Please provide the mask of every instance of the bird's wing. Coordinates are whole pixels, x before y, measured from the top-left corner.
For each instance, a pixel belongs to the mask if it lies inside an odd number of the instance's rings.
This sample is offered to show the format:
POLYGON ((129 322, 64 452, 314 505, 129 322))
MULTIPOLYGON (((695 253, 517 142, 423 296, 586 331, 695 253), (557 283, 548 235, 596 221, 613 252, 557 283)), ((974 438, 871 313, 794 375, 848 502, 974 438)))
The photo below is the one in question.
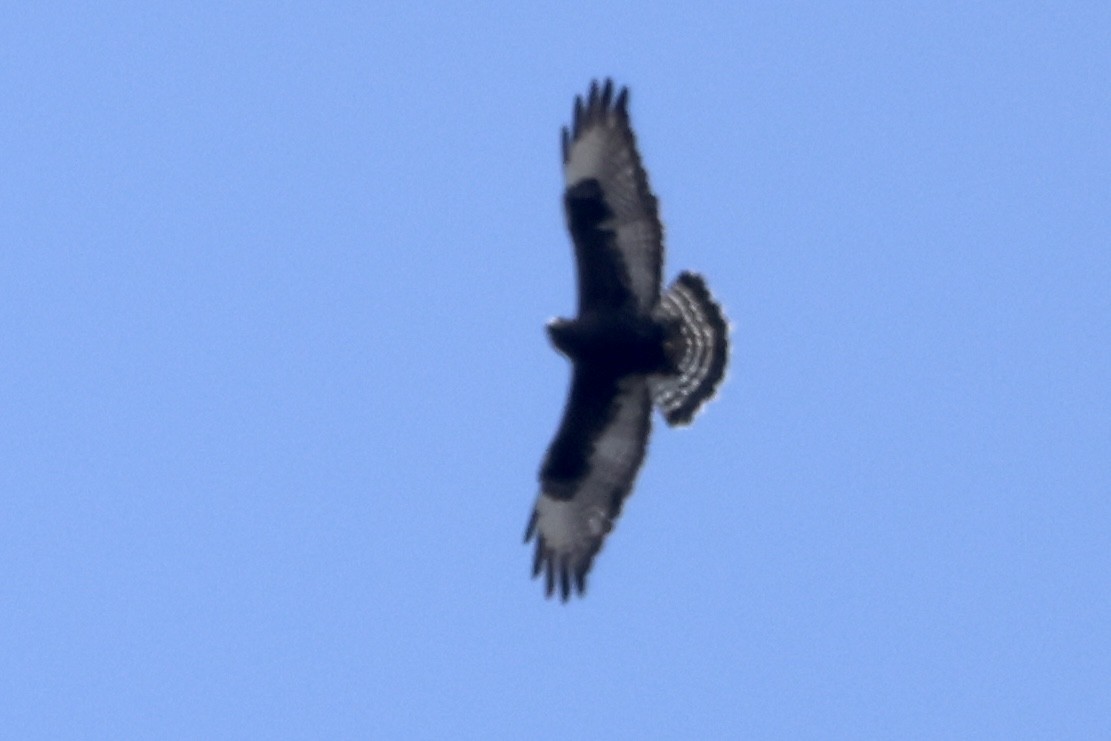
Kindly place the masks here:
POLYGON ((650 428, 651 398, 646 377, 633 375, 614 378, 579 364, 576 368, 561 425, 549 449, 540 473, 541 489, 525 534, 525 542, 536 538, 533 576, 546 573, 546 592, 550 597, 557 585, 563 600, 568 599, 573 587, 581 594, 594 557, 600 549, 630 492, 645 455, 650 428))
POLYGON ((623 87, 615 97, 612 82, 608 79, 603 86, 593 83, 585 102, 578 96, 575 101, 572 126, 562 130, 562 148, 565 183, 564 203, 568 226, 575 248, 578 272, 580 315, 598 309, 629 309, 646 315, 654 308, 660 295, 664 251, 662 226, 658 216, 657 200, 651 191, 637 149, 627 110, 629 92, 623 87))

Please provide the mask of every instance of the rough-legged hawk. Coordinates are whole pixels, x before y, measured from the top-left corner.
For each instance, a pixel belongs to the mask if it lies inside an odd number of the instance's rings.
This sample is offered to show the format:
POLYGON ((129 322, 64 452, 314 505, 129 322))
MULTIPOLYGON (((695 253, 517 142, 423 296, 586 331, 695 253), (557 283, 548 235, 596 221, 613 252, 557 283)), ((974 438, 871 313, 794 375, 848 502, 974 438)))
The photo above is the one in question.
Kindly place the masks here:
POLYGON ((713 394, 723 377, 728 355, 727 323, 700 275, 684 271, 662 295, 663 234, 657 207, 638 154, 628 115, 628 91, 624 87, 615 95, 611 80, 600 86, 593 82, 586 100, 576 97, 571 128, 562 130, 562 153, 565 182, 564 208, 576 255, 579 291, 578 317, 551 321, 547 329, 553 345, 574 363, 571 390, 559 429, 548 450, 540 472, 541 489, 526 530, 525 541, 536 538, 533 577, 545 571, 547 596, 557 588, 565 602, 574 588, 583 594, 588 571, 630 492, 646 451, 653 402, 671 426, 686 424, 713 394))

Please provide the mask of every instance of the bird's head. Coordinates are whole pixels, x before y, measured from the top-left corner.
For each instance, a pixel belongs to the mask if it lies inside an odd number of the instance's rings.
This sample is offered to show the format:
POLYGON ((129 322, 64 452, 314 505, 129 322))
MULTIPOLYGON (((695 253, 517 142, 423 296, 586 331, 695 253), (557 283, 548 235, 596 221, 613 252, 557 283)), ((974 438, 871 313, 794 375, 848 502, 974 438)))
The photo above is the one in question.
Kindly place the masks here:
POLYGON ((575 321, 561 318, 550 319, 546 326, 550 341, 560 352, 569 357, 574 357, 573 349, 575 345, 576 332, 575 321))

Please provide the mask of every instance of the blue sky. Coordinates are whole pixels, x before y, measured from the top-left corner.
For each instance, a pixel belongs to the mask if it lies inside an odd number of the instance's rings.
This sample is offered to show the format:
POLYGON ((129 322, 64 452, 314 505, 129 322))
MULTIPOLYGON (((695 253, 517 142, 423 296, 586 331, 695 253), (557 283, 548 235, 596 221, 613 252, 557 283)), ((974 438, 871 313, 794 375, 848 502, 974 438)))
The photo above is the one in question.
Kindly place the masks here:
POLYGON ((538 10, 519 4, 100 4, 95 11, 42 3, 9 10, 0 31, 0 564, 0 724, 14 738, 1091 738, 1111 736, 1111 49, 1111 9, 1103 3, 780 3, 652 6, 607 2, 538 10), (574 310, 573 263, 560 209, 559 129, 592 78, 609 75, 631 87, 631 114, 667 229, 669 278, 684 268, 702 271, 733 321, 734 356, 722 394, 688 430, 657 429, 635 493, 594 568, 587 597, 566 606, 544 600, 521 537, 537 486, 535 473, 561 413, 569 367, 546 343, 543 322, 574 310))

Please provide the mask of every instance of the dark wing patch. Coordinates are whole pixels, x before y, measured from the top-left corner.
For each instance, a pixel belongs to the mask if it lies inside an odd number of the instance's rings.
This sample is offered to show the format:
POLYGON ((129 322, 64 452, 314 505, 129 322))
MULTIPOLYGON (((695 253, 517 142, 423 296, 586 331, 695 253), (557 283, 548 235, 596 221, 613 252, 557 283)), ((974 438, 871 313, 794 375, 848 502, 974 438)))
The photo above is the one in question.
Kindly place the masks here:
POLYGON ((576 367, 570 395, 559 430, 550 447, 541 472, 541 490, 525 534, 526 543, 536 536, 533 576, 546 574, 546 593, 550 596, 558 586, 562 599, 567 600, 573 588, 580 594, 584 593, 587 573, 630 492, 645 455, 650 428, 651 402, 647 380, 642 376, 613 377, 595 373, 581 365, 576 367))
POLYGON ((631 291, 628 266, 616 243, 616 235, 611 227, 613 214, 608 207, 599 180, 588 178, 567 189, 563 197, 568 227, 576 247, 580 314, 599 309, 637 311, 639 306, 631 291))
POLYGON ((627 111, 628 91, 623 87, 614 99, 612 81, 607 80, 601 88, 593 82, 586 101, 576 98, 571 129, 563 128, 562 145, 565 181, 565 206, 569 229, 575 245, 578 268, 580 315, 599 309, 633 309, 643 314, 650 312, 659 298, 662 278, 663 238, 656 197, 651 192, 636 146, 627 111))

